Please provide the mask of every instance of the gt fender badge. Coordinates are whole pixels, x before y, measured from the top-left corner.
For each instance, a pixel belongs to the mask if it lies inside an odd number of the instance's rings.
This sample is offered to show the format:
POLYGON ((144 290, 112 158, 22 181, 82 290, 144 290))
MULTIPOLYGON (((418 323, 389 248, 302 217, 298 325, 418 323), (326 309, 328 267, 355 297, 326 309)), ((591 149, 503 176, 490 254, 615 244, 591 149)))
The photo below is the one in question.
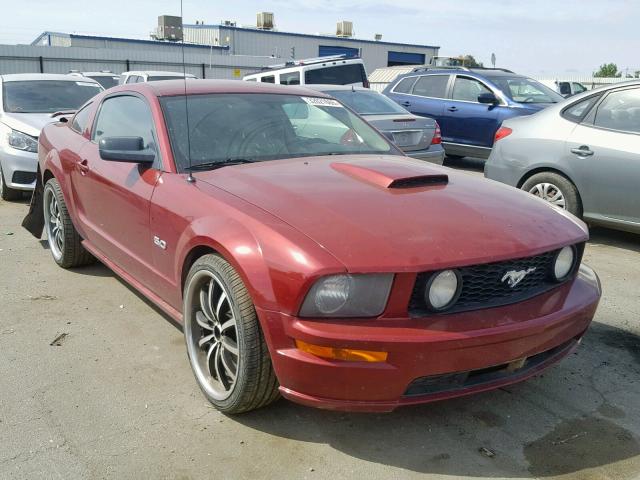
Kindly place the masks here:
POLYGON ((516 287, 528 274, 534 272, 536 269, 536 267, 531 267, 525 270, 515 271, 517 270, 512 270, 505 273, 501 280, 503 282, 507 281, 507 284, 512 288, 516 287))
POLYGON ((154 236, 153 239, 154 245, 155 245, 164 250, 165 250, 167 246, 166 241, 162 240, 157 236, 154 236))

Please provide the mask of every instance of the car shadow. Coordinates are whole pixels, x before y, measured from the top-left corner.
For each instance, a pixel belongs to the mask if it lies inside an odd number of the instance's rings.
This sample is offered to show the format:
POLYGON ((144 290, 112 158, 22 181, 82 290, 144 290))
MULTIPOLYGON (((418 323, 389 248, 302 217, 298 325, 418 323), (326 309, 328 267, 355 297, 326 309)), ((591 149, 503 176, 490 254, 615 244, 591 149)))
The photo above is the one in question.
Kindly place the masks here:
POLYGON ((593 471, 594 478, 631 479, 640 471, 640 441, 636 435, 640 430, 636 400, 640 390, 637 380, 640 375, 640 339, 637 335, 599 323, 594 323, 577 352, 546 373, 521 384, 481 394, 419 406, 401 408, 389 414, 358 414, 324 411, 304 407, 282 400, 268 408, 233 417, 233 421, 278 437, 327 445, 347 455, 366 461, 425 474, 480 477, 534 478, 573 474, 582 479, 581 472, 602 468, 602 477, 593 471), (634 384, 633 391, 624 393, 629 383, 634 384))
POLYGON ((592 227, 590 230, 590 243, 594 244, 610 246, 640 253, 640 235, 627 232, 614 230, 602 227, 592 227))
POLYGON ((445 157, 443 165, 450 168, 468 171, 477 172, 483 173, 486 160, 474 157, 453 158, 449 157, 445 157))

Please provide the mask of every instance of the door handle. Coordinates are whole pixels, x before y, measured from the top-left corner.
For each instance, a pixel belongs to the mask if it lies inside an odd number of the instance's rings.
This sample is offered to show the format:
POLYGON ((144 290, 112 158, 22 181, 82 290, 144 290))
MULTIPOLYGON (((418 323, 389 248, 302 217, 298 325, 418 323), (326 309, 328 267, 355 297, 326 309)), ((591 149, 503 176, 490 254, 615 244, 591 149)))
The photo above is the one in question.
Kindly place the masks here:
POLYGON ((405 107, 409 107, 411 104, 410 102, 406 101, 404 102, 402 102, 401 105, 405 107))
POLYGON ((454 112, 458 110, 458 108, 454 106, 450 106, 452 107, 448 107, 447 110, 451 112, 454 112))
POLYGON ((583 145, 577 148, 573 148, 569 151, 574 154, 585 157, 588 156, 592 156, 594 153, 587 145, 583 145))
POLYGON ((82 175, 85 175, 89 170, 88 162, 87 159, 85 159, 77 163, 77 165, 78 169, 82 175))

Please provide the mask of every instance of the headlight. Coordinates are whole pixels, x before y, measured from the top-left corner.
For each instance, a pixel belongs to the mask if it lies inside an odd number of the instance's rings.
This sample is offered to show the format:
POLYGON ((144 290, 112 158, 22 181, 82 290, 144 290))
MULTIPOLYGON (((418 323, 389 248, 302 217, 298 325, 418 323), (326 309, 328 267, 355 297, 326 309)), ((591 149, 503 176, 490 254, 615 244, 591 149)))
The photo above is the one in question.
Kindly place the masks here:
POLYGON ((434 311, 441 311, 446 309, 452 305, 458 298, 461 288, 462 283, 458 273, 453 270, 444 270, 432 276, 427 284, 425 291, 425 300, 427 305, 434 311))
POLYGON ((575 248, 571 246, 567 246, 562 248, 556 257, 554 265, 554 277, 556 281, 561 281, 567 278, 569 274, 573 271, 574 263, 575 265, 576 255, 575 248))
POLYGON ((38 143, 36 139, 24 133, 12 129, 8 136, 8 144, 12 147, 16 149, 36 153, 37 151, 38 143))
POLYGON ((374 317, 380 315, 384 310, 389 294, 394 274, 340 274, 327 276, 320 279, 312 286, 303 303, 300 313, 301 317, 374 317))

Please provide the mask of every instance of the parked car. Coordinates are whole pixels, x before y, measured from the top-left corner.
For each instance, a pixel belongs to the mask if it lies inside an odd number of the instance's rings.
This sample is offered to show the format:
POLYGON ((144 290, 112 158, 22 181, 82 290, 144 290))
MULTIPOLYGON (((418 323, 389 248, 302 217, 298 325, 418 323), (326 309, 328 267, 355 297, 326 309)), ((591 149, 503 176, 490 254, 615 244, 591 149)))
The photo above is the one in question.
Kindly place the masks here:
POLYGON ((115 74, 111 71, 87 72, 71 71, 68 75, 90 78, 96 81, 102 85, 106 89, 110 88, 119 84, 119 75, 115 74))
POLYGON ((540 80, 540 83, 550 88, 566 98, 576 95, 583 92, 587 91, 587 89, 582 83, 578 82, 550 80, 540 80))
POLYGON ((343 55, 322 57, 291 61, 284 64, 265 67, 262 71, 244 76, 242 80, 266 83, 272 83, 290 85, 326 84, 337 85, 351 85, 369 87, 367 76, 363 60, 359 58, 350 58, 343 55))
POLYGON ((474 156, 487 159, 490 154, 495 134, 497 130, 505 119, 534 113, 552 104, 562 101, 563 97, 534 80, 503 69, 469 69, 464 67, 444 68, 418 67, 413 72, 400 76, 386 87, 383 93, 414 114, 434 118, 441 127, 443 145, 448 157, 474 156))
POLYGON ((185 74, 181 72, 155 71, 128 71, 121 74, 119 78, 119 84, 123 84, 140 83, 154 81, 180 79, 189 78, 193 79, 198 78, 194 75, 190 74, 185 74))
MULTIPOLYGON (((332 96, 362 116, 367 122, 375 127, 410 157, 442 164, 444 159, 444 151, 442 147, 440 129, 436 121, 432 119, 413 115, 382 94, 363 87, 327 85, 307 85, 308 88, 325 93, 332 96)), ((310 117, 298 121, 300 128, 310 128, 319 129, 323 127, 322 119, 315 119, 310 117)), ((346 130, 340 134, 347 134, 346 130)))
POLYGON ((640 196, 638 190, 640 175, 640 82, 636 80, 612 85, 581 94, 562 104, 550 108, 532 117, 506 120, 496 135, 496 146, 485 166, 485 176, 532 193, 594 224, 640 233, 640 196))
POLYGON ((239 413, 267 405, 281 395, 302 404, 331 409, 379 411, 487 390, 520 381, 550 366, 573 350, 590 324, 601 294, 596 273, 580 263, 588 231, 582 222, 525 193, 457 171, 408 158, 376 130, 330 96, 305 88, 231 81, 202 80, 186 82, 156 82, 114 87, 87 103, 70 122, 47 125, 39 139, 40 180, 24 225, 39 238, 44 227, 53 258, 62 267, 77 267, 98 258, 183 326, 187 351, 198 385, 216 408, 226 413, 239 413), (310 116, 322 112, 340 128, 344 125, 354 131, 348 142, 293 127, 306 110, 310 116))
POLYGON ((91 79, 80 79, 66 75, 46 74, 10 74, 0 76, 0 197, 4 200, 16 200, 22 196, 21 192, 33 190, 36 179, 38 138, 43 125, 56 120, 51 115, 57 112, 74 110, 103 90, 100 84, 91 79))

